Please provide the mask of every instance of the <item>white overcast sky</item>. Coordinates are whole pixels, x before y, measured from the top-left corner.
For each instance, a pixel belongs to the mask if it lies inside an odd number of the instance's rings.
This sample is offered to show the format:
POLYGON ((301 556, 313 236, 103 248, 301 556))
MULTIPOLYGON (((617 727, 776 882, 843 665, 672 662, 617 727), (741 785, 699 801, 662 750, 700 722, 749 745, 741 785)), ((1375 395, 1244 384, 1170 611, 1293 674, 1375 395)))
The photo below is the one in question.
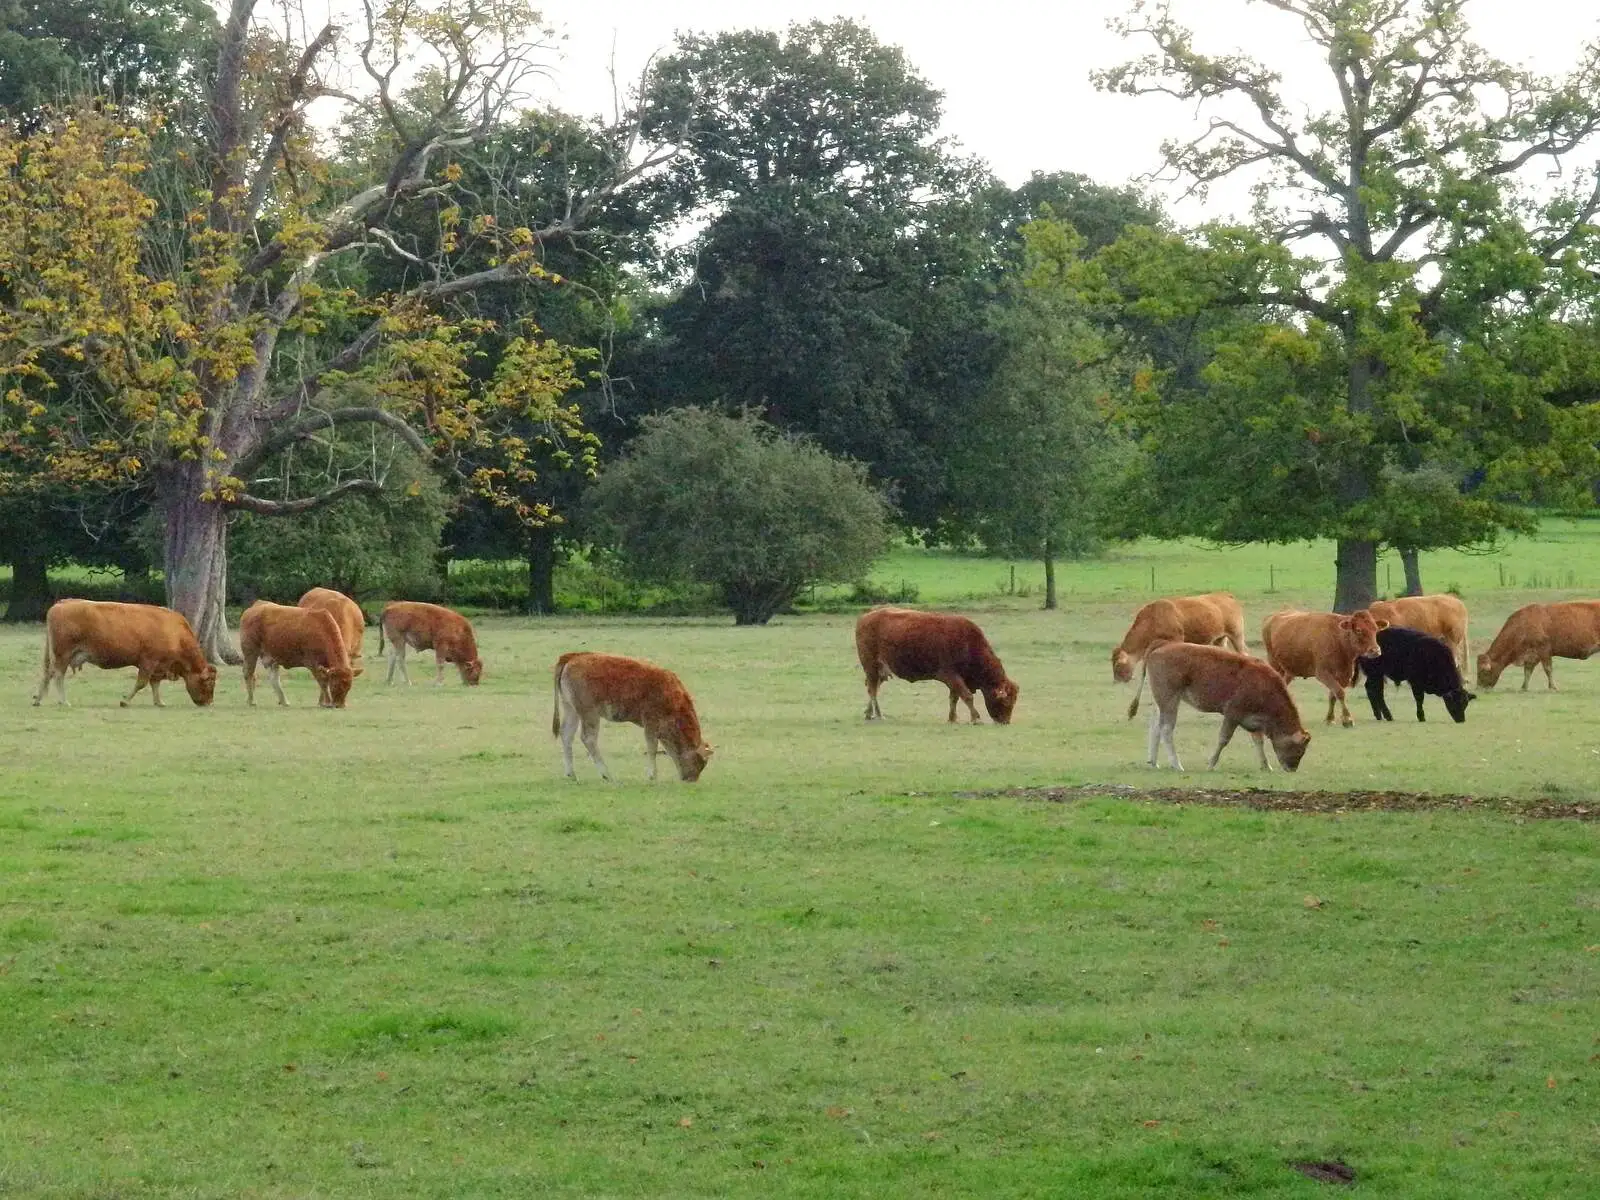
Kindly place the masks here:
MULTIPOLYGON (((1143 53, 1146 47, 1122 40, 1107 29, 1107 19, 1127 12, 1127 0, 978 0, 957 4, 905 0, 546 0, 545 16, 565 37, 546 98, 567 111, 583 115, 610 114, 612 90, 607 68, 614 58, 620 80, 634 80, 651 54, 668 49, 677 31, 707 32, 743 28, 782 28, 792 22, 850 16, 871 28, 882 41, 902 47, 914 68, 944 95, 945 131, 1015 186, 1035 170, 1073 170, 1108 184, 1124 183, 1157 166, 1159 142, 1192 126, 1194 107, 1155 97, 1130 98, 1101 95, 1089 84, 1089 72, 1143 53)), ((1479 41, 1499 58, 1547 73, 1563 73, 1574 63, 1581 44, 1600 36, 1600 0, 1473 0, 1467 11, 1479 41)), ((1327 72, 1310 53, 1303 29, 1294 18, 1247 0, 1174 0, 1174 11, 1196 34, 1197 47, 1208 52, 1247 50, 1284 71, 1291 96, 1300 82, 1319 87, 1327 72)), ((1190 220, 1244 207, 1238 190, 1214 194, 1208 210, 1188 203, 1179 212, 1190 220)))

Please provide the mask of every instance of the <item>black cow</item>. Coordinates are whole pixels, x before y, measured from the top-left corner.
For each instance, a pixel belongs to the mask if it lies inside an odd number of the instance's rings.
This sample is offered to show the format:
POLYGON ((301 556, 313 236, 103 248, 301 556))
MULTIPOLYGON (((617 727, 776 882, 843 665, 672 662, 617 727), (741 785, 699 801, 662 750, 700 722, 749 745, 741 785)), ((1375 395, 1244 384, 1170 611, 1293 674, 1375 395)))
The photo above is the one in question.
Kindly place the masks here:
POLYGON ((1410 628, 1392 626, 1378 630, 1377 641, 1381 652, 1378 657, 1357 659, 1359 670, 1366 673, 1365 687, 1375 720, 1394 720, 1384 698, 1385 679, 1396 683, 1409 682, 1415 698, 1418 721, 1425 721, 1423 702, 1425 694, 1435 694, 1441 697, 1451 717, 1458 723, 1464 722, 1468 703, 1476 697, 1465 689, 1452 649, 1440 639, 1410 628))

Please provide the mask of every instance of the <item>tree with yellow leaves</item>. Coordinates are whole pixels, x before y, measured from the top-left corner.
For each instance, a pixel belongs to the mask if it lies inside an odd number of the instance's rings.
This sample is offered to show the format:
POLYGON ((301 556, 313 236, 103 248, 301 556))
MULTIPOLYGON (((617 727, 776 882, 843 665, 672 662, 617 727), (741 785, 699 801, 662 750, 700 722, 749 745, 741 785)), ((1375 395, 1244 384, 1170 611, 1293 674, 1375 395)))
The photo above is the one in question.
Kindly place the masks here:
MULTIPOLYGON (((519 331, 491 378, 468 369, 479 324, 455 305, 478 290, 542 275, 540 246, 580 227, 596 203, 673 154, 671 147, 643 150, 623 136, 612 176, 543 228, 505 228, 446 206, 425 257, 396 233, 408 204, 450 194, 460 173, 452 157, 489 135, 516 105, 546 43, 538 15, 518 0, 437 0, 364 6, 365 25, 351 40, 331 24, 301 46, 255 19, 255 0, 234 0, 220 29, 201 134, 168 135, 154 117, 101 106, 53 115, 25 132, 0 131, 0 454, 55 482, 149 480, 163 524, 167 602, 187 616, 213 660, 236 660, 223 618, 229 514, 293 515, 382 485, 381 472, 340 479, 311 496, 265 495, 251 489, 256 472, 277 455, 341 429, 369 427, 427 454, 474 455, 474 487, 508 499, 537 456, 507 417, 593 452, 566 394, 577 380, 571 354, 534 330, 519 331), (351 175, 319 153, 311 105, 344 105, 347 117, 381 133, 362 175, 351 175), (373 296, 349 285, 350 263, 370 254, 396 257, 412 267, 401 287, 373 296), (361 88, 333 82, 341 64, 363 81, 361 88)), ((519 515, 532 522, 549 515, 531 507, 519 515)))

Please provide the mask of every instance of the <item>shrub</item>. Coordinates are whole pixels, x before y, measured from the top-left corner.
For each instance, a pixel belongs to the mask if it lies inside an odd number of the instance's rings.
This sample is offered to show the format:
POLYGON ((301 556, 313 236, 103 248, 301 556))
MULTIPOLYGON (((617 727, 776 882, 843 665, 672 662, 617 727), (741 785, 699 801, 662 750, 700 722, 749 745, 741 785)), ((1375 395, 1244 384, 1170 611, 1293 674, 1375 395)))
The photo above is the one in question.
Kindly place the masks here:
POLYGON ((597 530, 618 549, 632 578, 665 586, 695 583, 712 588, 740 624, 763 624, 811 584, 856 582, 889 546, 888 507, 857 464, 831 456, 810 440, 785 435, 749 413, 734 418, 698 408, 684 408, 645 418, 642 432, 602 477, 590 496, 597 530))

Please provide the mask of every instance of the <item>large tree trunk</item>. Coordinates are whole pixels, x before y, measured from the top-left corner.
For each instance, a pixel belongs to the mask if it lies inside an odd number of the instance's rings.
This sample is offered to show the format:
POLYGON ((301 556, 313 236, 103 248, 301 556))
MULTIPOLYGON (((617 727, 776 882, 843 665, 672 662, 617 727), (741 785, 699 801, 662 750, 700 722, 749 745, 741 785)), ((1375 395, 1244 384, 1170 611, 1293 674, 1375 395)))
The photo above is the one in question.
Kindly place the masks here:
POLYGON ((226 538, 229 513, 222 506, 199 499, 200 486, 182 471, 164 485, 160 503, 165 524, 164 559, 167 604, 187 617, 208 660, 214 664, 238 664, 242 659, 226 626, 224 607, 226 596, 226 538))
POLYGON ((1402 561, 1405 578, 1405 589, 1404 594, 1408 596, 1419 596, 1423 594, 1419 562, 1419 550, 1412 548, 1401 548, 1399 552, 1402 561))
POLYGON ((1055 546, 1053 538, 1048 537, 1044 540, 1043 551, 1043 561, 1045 576, 1045 592, 1043 606, 1044 610, 1057 610, 1058 604, 1055 564, 1055 546))
MULTIPOLYGON (((1378 597, 1377 579, 1378 542, 1340 538, 1336 547, 1336 586, 1333 608, 1335 612, 1348 613, 1364 608, 1378 597)), ((1355 354, 1350 362, 1348 378, 1348 402, 1351 413, 1365 413, 1371 410, 1371 389, 1374 367, 1372 360, 1355 354)), ((1344 466, 1338 482, 1338 494, 1342 509, 1346 512, 1371 496, 1371 481, 1361 463, 1355 462, 1344 466)))
POLYGON ((527 545, 527 556, 529 587, 529 611, 538 614, 552 614, 556 609, 554 594, 555 536, 553 529, 548 526, 540 526, 529 530, 527 545))
POLYGON ((1333 610, 1340 613, 1353 612, 1366 607, 1378 597, 1377 578, 1378 543, 1374 541, 1359 541, 1342 539, 1337 542, 1336 555, 1336 589, 1333 610))
POLYGON ((4 617, 6 622, 31 622, 43 620, 51 601, 48 579, 48 558, 24 546, 11 552, 12 581, 9 602, 4 617))

